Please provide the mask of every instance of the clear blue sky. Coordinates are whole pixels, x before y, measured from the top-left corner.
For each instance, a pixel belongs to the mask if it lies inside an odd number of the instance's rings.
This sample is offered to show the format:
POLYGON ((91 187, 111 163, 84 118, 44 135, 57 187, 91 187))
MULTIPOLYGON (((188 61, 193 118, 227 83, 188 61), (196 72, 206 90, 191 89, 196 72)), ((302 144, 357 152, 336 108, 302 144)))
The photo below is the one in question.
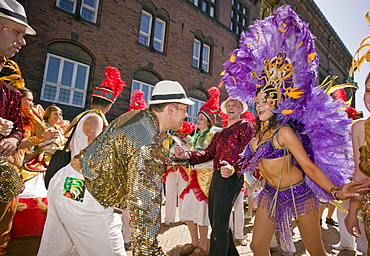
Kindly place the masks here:
MULTIPOLYGON (((370 11, 370 0, 314 0, 314 1, 336 32, 352 55, 354 55, 364 37, 370 36, 370 24, 365 21, 365 14, 370 11)), ((369 117, 370 113, 366 109, 363 103, 364 83, 367 74, 370 70, 370 63, 364 63, 361 67, 361 72, 354 72, 354 78, 360 88, 356 94, 356 109, 364 111, 364 117, 369 117)), ((367 48, 361 52, 366 52, 367 48)))

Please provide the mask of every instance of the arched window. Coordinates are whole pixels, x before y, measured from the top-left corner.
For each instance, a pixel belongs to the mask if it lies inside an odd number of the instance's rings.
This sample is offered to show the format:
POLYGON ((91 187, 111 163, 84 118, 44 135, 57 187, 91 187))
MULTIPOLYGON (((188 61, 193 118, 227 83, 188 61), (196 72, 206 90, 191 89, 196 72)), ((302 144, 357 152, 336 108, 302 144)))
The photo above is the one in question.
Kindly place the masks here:
POLYGON ((149 2, 145 1, 143 4, 143 9, 141 15, 140 30, 139 34, 138 43, 147 47, 154 51, 164 52, 165 46, 165 42, 167 25, 169 21, 169 15, 165 10, 161 9, 157 10, 153 4, 149 2))
POLYGON ((207 100, 208 100, 209 96, 207 92, 202 88, 195 88, 191 90, 189 94, 190 99, 196 103, 193 105, 189 105, 188 108, 188 116, 187 121, 192 122, 193 122, 195 125, 197 120, 198 114, 200 109, 207 100))
POLYGON ((73 43, 67 42, 60 41, 51 43, 47 47, 47 52, 43 80, 42 84, 40 100, 54 103, 83 108, 85 107, 86 96, 88 89, 88 85, 91 67, 93 63, 93 57, 83 48, 73 43))
POLYGON ((148 69, 139 69, 134 72, 131 90, 131 94, 134 90, 142 90, 144 93, 144 99, 146 102, 147 106, 149 106, 149 101, 151 97, 152 93, 153 90, 156 83, 162 80, 162 78, 157 74, 153 71, 148 69))
POLYGON ((213 45, 213 41, 211 37, 208 36, 204 36, 202 32, 198 30, 197 29, 194 33, 193 51, 192 62, 192 67, 199 69, 201 72, 210 73, 211 73, 211 57, 213 45))

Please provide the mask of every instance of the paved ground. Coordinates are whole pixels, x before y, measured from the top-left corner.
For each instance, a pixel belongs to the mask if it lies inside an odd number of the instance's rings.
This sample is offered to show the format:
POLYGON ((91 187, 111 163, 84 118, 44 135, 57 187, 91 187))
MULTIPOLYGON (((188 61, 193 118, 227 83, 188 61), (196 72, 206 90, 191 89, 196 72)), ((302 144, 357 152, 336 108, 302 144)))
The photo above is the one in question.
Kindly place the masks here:
MULTIPOLYGON (((190 241, 190 238, 187 226, 177 221, 169 227, 165 227, 162 225, 160 230, 160 234, 158 238, 164 251, 169 256, 178 256, 182 246, 190 241)), ((12 238, 9 243, 8 250, 6 255, 15 256, 32 256, 36 255, 40 241, 40 236, 30 237, 12 238)), ((332 245, 339 243, 339 233, 337 227, 329 226, 324 223, 322 229, 323 239, 326 251, 330 255, 351 256, 362 255, 358 252, 354 251, 343 251, 341 252, 332 248, 332 245)), ((294 228, 294 240, 297 251, 294 255, 297 256, 302 256, 309 255, 306 250, 301 239, 297 228, 294 228)), ((245 236, 250 244, 253 227, 253 222, 245 222, 244 232, 245 236)), ((240 255, 253 255, 249 246, 244 246, 238 245, 237 247, 240 255)), ((271 253, 274 256, 283 255, 279 248, 279 251, 271 253)), ((326 216, 325 211, 323 216, 326 216)), ((131 253, 127 254, 131 256, 131 253)))

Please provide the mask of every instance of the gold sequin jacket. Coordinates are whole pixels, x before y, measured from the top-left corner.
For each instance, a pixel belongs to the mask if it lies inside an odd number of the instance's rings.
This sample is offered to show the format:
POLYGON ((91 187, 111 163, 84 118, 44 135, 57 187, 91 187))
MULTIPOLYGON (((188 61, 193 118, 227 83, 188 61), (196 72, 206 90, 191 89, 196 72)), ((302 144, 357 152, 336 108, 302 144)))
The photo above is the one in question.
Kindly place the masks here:
POLYGON ((369 118, 364 122, 365 140, 363 146, 360 147, 360 162, 359 166, 360 170, 366 174, 366 175, 370 176, 370 118, 369 118))
POLYGON ((122 115, 116 119, 84 150, 81 162, 82 171, 85 179, 85 183, 87 188, 93 197, 105 208, 112 206, 121 207, 131 192, 131 197, 134 201, 139 200, 138 204, 143 204, 146 198, 140 198, 155 195, 144 195, 148 186, 155 190, 153 194, 160 193, 160 183, 163 172, 165 159, 165 152, 162 146, 159 130, 159 124, 156 116, 150 109, 131 111, 122 115))

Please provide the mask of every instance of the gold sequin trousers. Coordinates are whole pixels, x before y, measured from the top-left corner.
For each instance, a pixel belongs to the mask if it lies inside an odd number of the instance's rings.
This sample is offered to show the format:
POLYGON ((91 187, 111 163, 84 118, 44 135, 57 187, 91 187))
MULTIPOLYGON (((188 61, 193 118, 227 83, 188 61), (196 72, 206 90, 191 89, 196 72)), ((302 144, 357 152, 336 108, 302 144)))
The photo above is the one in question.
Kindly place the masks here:
MULTIPOLYGON (((133 246, 133 255, 147 256, 164 255, 161 248, 158 246, 157 235, 158 235, 161 221, 161 196, 163 172, 158 172, 156 168, 139 168, 141 167, 129 171, 129 183, 130 191, 128 197, 128 208, 130 213, 131 239, 133 246)), ((156 152, 151 150, 143 150, 141 154, 156 154, 156 152)), ((137 160, 135 165, 145 165, 145 161, 137 160)), ((149 156, 142 159, 145 159, 151 158, 149 156)))
MULTIPOLYGON (((364 195, 358 207, 359 211, 360 210, 363 220, 364 227, 368 244, 370 244, 370 190, 368 190, 364 195)), ((368 246, 367 251, 367 255, 370 255, 370 246, 368 246)))
POLYGON ((17 195, 21 193, 24 187, 24 183, 23 182, 19 176, 15 168, 15 167, 8 163, 7 159, 3 156, 0 155, 0 202, 2 203, 6 203, 10 201, 17 195))

